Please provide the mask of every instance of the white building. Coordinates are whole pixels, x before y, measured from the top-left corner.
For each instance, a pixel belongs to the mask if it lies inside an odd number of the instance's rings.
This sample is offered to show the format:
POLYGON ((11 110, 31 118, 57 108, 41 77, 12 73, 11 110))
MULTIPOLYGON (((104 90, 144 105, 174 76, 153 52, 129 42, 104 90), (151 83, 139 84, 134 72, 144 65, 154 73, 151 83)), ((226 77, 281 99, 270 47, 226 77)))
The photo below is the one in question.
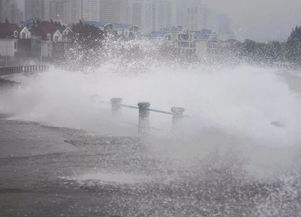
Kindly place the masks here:
POLYGON ((19 39, 30 39, 31 37, 31 33, 27 27, 23 27, 19 33, 19 39))
POLYGON ((39 49, 41 49, 40 53, 41 51, 40 55, 41 57, 50 58, 52 57, 53 43, 52 45, 51 41, 41 41, 41 48, 39 49))
POLYGON ((14 57, 17 51, 17 39, 1 38, 0 39, 0 56, 13 57, 14 57))

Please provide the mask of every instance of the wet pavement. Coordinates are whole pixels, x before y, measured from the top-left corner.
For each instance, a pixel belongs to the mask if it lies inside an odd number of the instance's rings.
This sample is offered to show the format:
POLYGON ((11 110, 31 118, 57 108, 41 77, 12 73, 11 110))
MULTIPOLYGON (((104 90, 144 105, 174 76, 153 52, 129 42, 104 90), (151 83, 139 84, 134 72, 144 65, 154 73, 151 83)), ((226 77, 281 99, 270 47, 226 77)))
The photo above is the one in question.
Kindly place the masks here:
MULTIPOLYGON (((0 217, 51 217, 55 216, 86 217, 90 216, 105 217, 247 217, 301 217, 300 171, 298 168, 291 174, 282 173, 270 179, 262 179, 250 176, 246 170, 248 166, 240 152, 231 152, 231 147, 243 142, 216 135, 216 131, 202 133, 209 138, 198 141, 197 148, 204 145, 202 158, 197 155, 200 153, 180 153, 186 151, 185 146, 187 141, 175 139, 143 138, 135 136, 110 136, 98 133, 66 128, 44 126, 38 123, 15 120, 10 120, 10 115, 1 115, 0 116, 0 217), (230 150, 219 153, 219 149, 230 150), (184 147, 174 150, 177 146, 184 147), (187 162, 186 154, 190 156, 187 162)), ((265 161, 264 152, 260 153, 251 149, 247 149, 248 154, 261 155, 265 161)), ((285 156, 291 156, 279 150, 279 161, 286 161, 285 156)), ((0 86, 12 86, 16 84, 0 79, 0 86)), ((190 146, 188 150, 196 147, 190 146)))
POLYGON ((297 216, 301 213, 299 195, 296 191, 296 183, 290 184, 279 182, 263 183, 246 177, 242 164, 235 158, 217 158, 213 155, 205 160, 195 159, 190 162, 189 166, 183 161, 170 155, 155 151, 154 146, 146 139, 135 137, 111 137, 98 135, 83 131, 64 128, 47 127, 36 123, 8 120, 3 116, 0 121, 0 213, 2 217, 17 216, 48 217, 57 216, 102 216, 106 217, 127 216, 171 216, 209 216, 231 217, 242 216, 285 216, 290 217, 297 216))

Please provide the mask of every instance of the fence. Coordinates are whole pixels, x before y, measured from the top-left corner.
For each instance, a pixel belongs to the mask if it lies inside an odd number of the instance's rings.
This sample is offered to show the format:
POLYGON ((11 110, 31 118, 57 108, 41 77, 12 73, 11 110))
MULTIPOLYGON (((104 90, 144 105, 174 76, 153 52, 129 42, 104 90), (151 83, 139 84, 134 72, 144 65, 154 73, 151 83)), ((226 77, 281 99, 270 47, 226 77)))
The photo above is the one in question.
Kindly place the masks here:
POLYGON ((149 121, 150 112, 152 112, 164 114, 169 115, 171 116, 172 130, 173 131, 175 131, 181 119, 188 116, 184 115, 185 109, 181 107, 172 107, 170 111, 166 111, 150 108, 151 104, 148 102, 141 102, 137 103, 137 106, 122 104, 122 98, 112 98, 111 101, 111 106, 112 112, 114 115, 120 112, 122 108, 137 109, 138 111, 138 130, 139 134, 143 135, 147 134, 150 128, 149 121))
MULTIPOLYGON (((178 129, 180 128, 181 120, 184 118, 191 118, 195 119, 199 117, 196 116, 184 115, 185 109, 182 107, 172 107, 170 111, 165 111, 157 109, 154 109, 150 107, 152 105, 148 102, 141 102, 137 103, 137 106, 123 104, 122 102, 122 98, 112 98, 110 102, 113 115, 117 115, 121 110, 123 108, 135 109, 138 110, 138 133, 141 135, 149 134, 148 133, 150 130, 150 122, 149 120, 151 111, 152 112, 159 113, 172 116, 171 117, 171 128, 172 132, 179 132, 178 129)), ((285 129, 284 125, 280 122, 276 121, 274 121, 269 124, 275 127, 285 129)), ((301 131, 290 131, 290 133, 297 134, 301 134, 301 131)), ((106 103, 103 100, 102 103, 106 103)))
POLYGON ((49 66, 45 65, 26 65, 24 66, 20 66, 4 67, 0 67, 0 75, 6 75, 18 73, 29 72, 40 72, 47 71, 49 68, 49 66))

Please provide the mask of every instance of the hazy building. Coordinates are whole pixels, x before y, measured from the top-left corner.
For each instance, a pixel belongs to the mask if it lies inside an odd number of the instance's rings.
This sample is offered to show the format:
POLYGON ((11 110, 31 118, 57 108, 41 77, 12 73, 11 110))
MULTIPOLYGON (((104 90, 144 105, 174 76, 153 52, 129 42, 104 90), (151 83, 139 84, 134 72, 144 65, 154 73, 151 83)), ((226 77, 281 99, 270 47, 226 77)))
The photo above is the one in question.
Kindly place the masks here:
POLYGON ((159 30, 165 28, 170 28, 173 24, 172 17, 173 19, 173 5, 172 0, 154 0, 153 3, 153 30, 159 30))
POLYGON ((129 1, 127 0, 98 0, 100 1, 99 8, 99 21, 109 23, 117 23, 128 24, 129 22, 129 1))
POLYGON ((7 20, 11 23, 18 23, 23 20, 23 13, 21 12, 17 6, 17 4, 16 0, 0 0, 0 20, 1 22, 5 22, 5 20, 7 20))
POLYGON ((24 20, 24 13, 21 11, 19 9, 17 5, 18 4, 13 3, 15 4, 11 4, 8 10, 8 14, 10 14, 9 19, 8 17, 9 22, 13 23, 17 23, 17 24, 24 20))
POLYGON ((49 20, 50 18, 50 13, 49 15, 50 10, 49 5, 50 7, 50 1, 48 0, 25 0, 25 17, 28 21, 28 19, 37 18, 41 20, 49 20))
POLYGON ((215 11, 209 8, 206 8, 205 12, 206 12, 205 14, 207 18, 206 21, 208 21, 204 24, 206 29, 209 29, 215 32, 218 32, 218 22, 217 15, 215 11))
POLYGON ((143 32, 151 32, 153 28, 153 1, 151 0, 130 0, 129 3, 129 13, 128 20, 129 18, 129 23, 133 25, 139 26, 143 32))
POLYGON ((6 19, 9 19, 10 14, 8 14, 9 10, 8 9, 10 6, 11 1, 9 0, 0 0, 0 20, 1 22, 5 22, 6 19))
POLYGON ((176 0, 172 1, 172 22, 173 26, 186 26, 187 24, 187 10, 189 5, 189 1, 185 0, 176 0))
POLYGON ((100 0, 82 0, 82 5, 81 3, 82 11, 82 20, 89 21, 98 21, 99 19, 99 8, 100 0))
POLYGON ((225 15, 221 14, 217 16, 217 33, 219 34, 219 38, 223 40, 226 40, 235 38, 234 35, 232 28, 232 23, 229 17, 228 17, 225 15))
POLYGON ((168 28, 172 26, 176 23, 176 4, 171 0, 130 0, 129 3, 129 20, 130 24, 139 26, 143 32, 147 33, 165 28, 168 28))
POLYGON ((202 0, 191 0, 190 4, 187 9, 187 26, 189 30, 194 31, 199 31, 203 29, 209 29, 215 31, 217 31, 218 27, 217 22, 217 16, 213 10, 209 8, 204 4, 202 0))
POLYGON ((50 4, 50 12, 51 16, 50 16, 52 19, 59 20, 67 24, 70 24, 75 23, 90 17, 87 17, 87 13, 89 13, 89 10, 84 10, 85 3, 89 3, 88 0, 52 0, 52 4, 50 4))
POLYGON ((189 5, 187 9, 187 26, 189 30, 194 31, 198 31, 204 28, 204 23, 206 23, 206 19, 204 7, 202 3, 202 0, 192 0, 189 5))
POLYGON ((80 20, 85 21, 98 21, 99 19, 99 6, 100 0, 56 0, 56 2, 54 6, 53 7, 53 11, 56 11, 56 17, 60 19, 62 21, 68 24, 75 23, 79 22, 80 20))
POLYGON ((83 15, 82 17, 83 12, 82 7, 83 9, 83 0, 65 0, 65 4, 66 10, 65 8, 65 13, 64 18, 65 16, 65 22, 69 24, 72 23, 76 23, 83 19, 83 15))
POLYGON ((65 23, 69 22, 68 18, 67 17, 67 1, 65 0, 51 0, 49 4, 49 13, 50 19, 54 20, 55 21, 59 21, 65 23))

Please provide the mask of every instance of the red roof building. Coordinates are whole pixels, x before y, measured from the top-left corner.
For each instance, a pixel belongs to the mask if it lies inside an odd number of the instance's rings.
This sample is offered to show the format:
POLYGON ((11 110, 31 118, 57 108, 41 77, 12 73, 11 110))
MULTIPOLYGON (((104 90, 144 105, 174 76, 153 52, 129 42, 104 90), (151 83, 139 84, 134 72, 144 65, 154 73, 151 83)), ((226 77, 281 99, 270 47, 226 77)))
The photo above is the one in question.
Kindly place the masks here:
POLYGON ((58 23, 53 23, 45 21, 42 22, 37 24, 31 28, 31 32, 32 36, 38 37, 40 39, 45 40, 56 41, 60 41, 62 37, 62 33, 60 31, 61 25, 57 24, 58 23))
POLYGON ((18 38, 19 30, 19 29, 18 25, 14 24, 6 23, 0 23, 0 38, 18 38))

